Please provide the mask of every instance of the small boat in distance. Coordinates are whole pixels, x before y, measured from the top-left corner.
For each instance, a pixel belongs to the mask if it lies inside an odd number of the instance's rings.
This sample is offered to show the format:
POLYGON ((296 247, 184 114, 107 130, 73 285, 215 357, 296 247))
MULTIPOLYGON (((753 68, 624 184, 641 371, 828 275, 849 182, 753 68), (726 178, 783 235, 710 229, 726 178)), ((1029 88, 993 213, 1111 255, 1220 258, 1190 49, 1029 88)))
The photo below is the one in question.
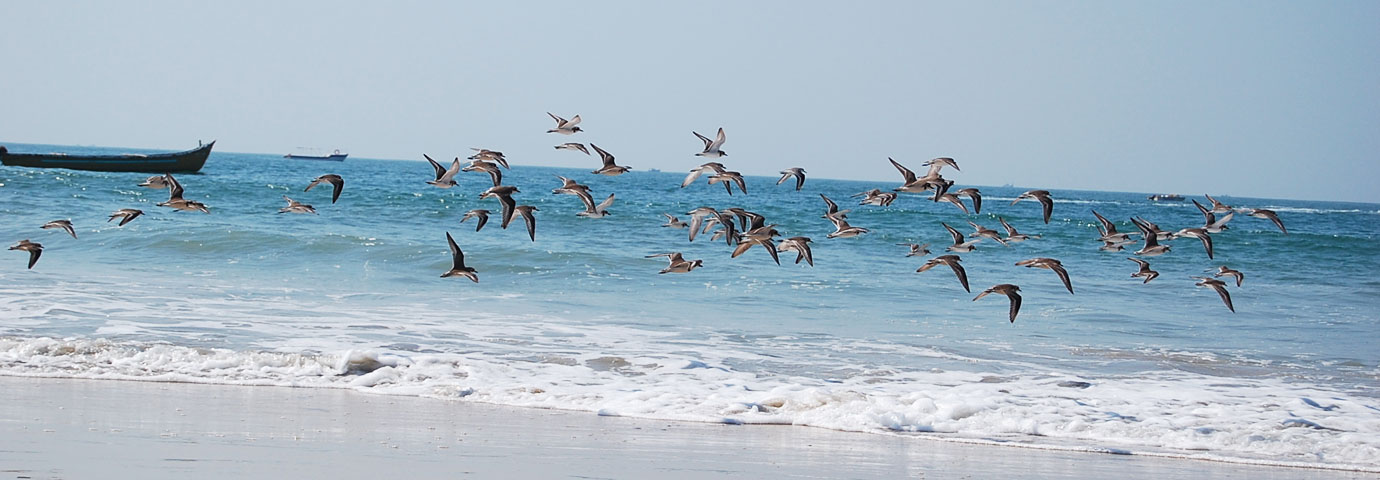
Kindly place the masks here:
POLYGON ((315 151, 301 147, 299 147, 297 152, 286 154, 282 157, 287 158, 316 160, 337 161, 344 161, 349 154, 336 149, 328 154, 319 151, 315 151))
POLYGON ((63 153, 10 153, 6 147, 0 145, 0 164, 8 166, 17 166, 41 168, 63 168, 79 170, 121 172, 182 173, 196 172, 203 167, 216 141, 200 145, 197 149, 172 153, 135 153, 92 155, 79 155, 63 153))
POLYGON ((1184 201, 1184 196, 1177 194, 1157 194, 1155 195, 1151 195, 1146 198, 1152 201, 1184 201))

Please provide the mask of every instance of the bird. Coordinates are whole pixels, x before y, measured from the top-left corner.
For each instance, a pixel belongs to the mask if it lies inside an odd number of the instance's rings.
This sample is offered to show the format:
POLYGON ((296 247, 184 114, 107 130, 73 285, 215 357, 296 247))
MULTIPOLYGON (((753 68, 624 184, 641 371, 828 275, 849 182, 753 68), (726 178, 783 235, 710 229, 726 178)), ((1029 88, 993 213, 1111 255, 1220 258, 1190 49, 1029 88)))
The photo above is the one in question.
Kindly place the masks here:
POLYGON ((774 237, 779 234, 773 225, 766 225, 746 232, 740 235, 738 239, 738 243, 730 258, 735 258, 748 250, 754 245, 759 245, 763 247, 778 265, 780 265, 778 248, 774 241, 774 237))
POLYGON ((475 269, 465 265, 464 254, 454 240, 450 233, 446 231, 446 237, 453 261, 451 269, 441 275, 441 278, 456 276, 463 276, 478 284, 478 275, 475 269))
POLYGON ((867 228, 850 226, 845 217, 839 216, 825 216, 836 225, 836 231, 826 235, 826 238, 844 238, 855 237, 869 232, 867 228))
POLYGON ((1050 270, 1057 274, 1071 295, 1074 293, 1068 273, 1059 260, 1045 257, 1037 257, 1016 262, 1015 265, 1030 268, 1042 268, 1050 270))
POLYGON ((304 204, 294 200, 283 194, 283 199, 287 201, 288 205, 279 210, 278 213, 303 213, 318 214, 311 205, 304 204))
POLYGON ((1132 257, 1127 257, 1127 259, 1139 264, 1139 270, 1135 273, 1131 274, 1131 277, 1144 277, 1143 285, 1160 275, 1158 272, 1150 269, 1149 263, 1140 259, 1132 257))
POLYGON ((345 183, 342 177, 336 174, 325 174, 314 179, 304 190, 304 192, 310 191, 315 186, 322 183, 329 183, 333 186, 332 199, 333 205, 337 201, 343 189, 345 183))
POLYGON ((75 240, 77 236, 70 220, 62 219, 64 220, 56 220, 50 221, 42 225, 40 228, 45 229, 60 229, 72 236, 75 240))
POLYGON ((1204 193, 1204 197, 1205 196, 1212 206, 1211 213, 1225 213, 1232 212, 1233 208, 1218 201, 1209 195, 1204 193))
POLYGON ((903 176, 905 183, 900 187, 893 189, 893 191, 913 193, 921 193, 932 189, 936 191, 936 196, 944 194, 954 182, 945 180, 937 173, 944 163, 935 163, 931 165, 930 170, 924 177, 917 177, 914 172, 889 157, 888 159, 892 164, 903 176))
POLYGON ((692 242, 705 224, 705 218, 717 218, 719 212, 713 208, 701 206, 685 214, 690 215, 689 232, 688 239, 692 242))
POLYGON ((1167 245, 1162 245, 1158 244, 1158 234, 1151 224, 1143 224, 1141 220, 1133 218, 1132 221, 1137 227, 1141 229, 1145 244, 1141 249, 1134 252, 1136 255, 1151 256, 1155 256, 1167 253, 1171 248, 1167 245))
POLYGON ((472 172, 479 171, 488 173, 491 178, 493 186, 497 186, 502 184, 502 172, 497 164, 480 159, 473 159, 470 164, 462 168, 461 171, 466 172, 472 172))
POLYGON ((1226 306, 1234 313, 1235 312, 1233 304, 1224 282, 1211 278, 1194 276, 1193 278, 1199 280, 1195 285, 1199 286, 1203 286, 1211 288, 1217 292, 1226 306))
POLYGON ((1018 242, 1027 240, 1031 238, 1040 238, 1039 235, 1032 236, 1030 235, 1021 234, 1002 217, 998 217, 1001 224, 1007 232, 1007 236, 1004 240, 1007 242, 1018 242))
POLYGON ((200 211, 204 213, 209 213, 208 207, 200 202, 183 199, 184 190, 180 183, 170 174, 164 174, 170 191, 169 200, 165 202, 157 203, 156 206, 164 206, 183 211, 200 211))
POLYGON ((481 230, 485 225, 491 212, 485 209, 473 209, 466 212, 459 223, 463 223, 467 220, 473 218, 477 219, 477 225, 475 231, 477 232, 481 230))
POLYGON ((1052 213, 1053 203, 1050 192, 1046 190, 1030 190, 1019 195, 1010 205, 1014 205, 1023 199, 1034 199, 1038 201, 1042 207, 1044 223, 1048 224, 1052 213))
POLYGON ((964 253, 976 250, 975 244, 981 239, 964 242, 964 235, 945 223, 941 222, 945 229, 950 233, 953 238, 954 242, 951 246, 946 247, 946 251, 964 253))
POLYGON ((852 197, 864 197, 858 205, 865 205, 869 204, 883 207, 891 205, 897 197, 897 194, 893 192, 883 192, 879 189, 875 188, 867 191, 852 195, 852 197))
POLYGON ((555 146, 554 148, 560 150, 567 150, 578 151, 582 152, 587 155, 590 155, 588 149, 581 143, 570 142, 555 146))
POLYGON ((999 284, 985 290, 972 300, 975 301, 991 293, 997 293, 1006 295, 1010 300, 1009 318, 1011 323, 1014 323, 1016 317, 1022 302, 1022 297, 1019 295, 1020 287, 1010 284, 999 284))
POLYGON ((687 224, 676 217, 668 213, 663 213, 661 214, 667 218, 667 223, 661 225, 662 227, 666 227, 678 229, 687 228, 687 224))
POLYGON ((496 163, 503 166, 506 169, 510 169, 510 167, 506 160, 506 158, 502 152, 479 148, 475 148, 471 147, 471 150, 478 152, 477 153, 467 158, 471 160, 484 160, 496 163))
POLYGON ((117 226, 123 226, 139 216, 143 214, 142 210, 126 208, 118 210, 110 215, 110 218, 106 221, 109 222, 117 218, 121 218, 120 222, 117 226))
POLYGON ((1288 235, 1287 231, 1281 220, 1278 217, 1277 213, 1272 210, 1266 209, 1244 209, 1245 213, 1249 216, 1269 220, 1273 222, 1283 234, 1288 235))
POLYGON ((670 265, 658 272, 658 274, 675 273, 687 273, 696 268, 702 267, 702 260, 698 260, 688 261, 684 260, 680 252, 672 252, 648 255, 644 258, 653 258, 661 256, 667 257, 670 265))
POLYGON ((1211 236, 1203 228, 1186 228, 1180 230, 1174 234, 1174 238, 1180 238, 1191 237, 1199 239, 1202 243, 1209 259, 1213 259, 1213 242, 1211 236))
POLYGON ((147 178, 145 182, 138 184, 138 186, 153 189, 160 189, 167 188, 168 184, 164 175, 155 175, 147 178))
POLYGON ((974 233, 968 235, 969 238, 977 237, 978 238, 988 238, 998 242, 1004 246, 1009 246, 999 233, 994 230, 985 227, 970 221, 967 222, 975 229, 974 233))
POLYGON ((460 172, 460 162, 457 156, 449 168, 444 167, 438 162, 425 154, 423 156, 429 161, 435 172, 435 179, 425 183, 442 188, 450 188, 458 184, 453 178, 460 172))
POLYGON ((537 207, 528 205, 520 205, 513 207, 513 215, 518 215, 522 216, 526 225, 531 241, 535 242, 535 238, 536 220, 532 212, 540 210, 537 207))
POLYGON ((795 190, 797 191, 801 190, 805 181, 805 169, 798 167, 794 167, 781 171, 782 177, 778 180, 777 185, 779 185, 791 177, 795 177, 795 190))
POLYGON ((813 268, 812 251, 808 244, 812 241, 809 237, 795 236, 782 240, 777 246, 777 252, 783 252, 792 250, 797 252, 797 256, 795 263, 797 264, 804 260, 813 268))
POLYGON ((512 196, 513 193, 521 193, 517 187, 503 185, 501 186, 495 186, 488 189, 480 195, 480 199, 493 197, 499 200, 502 208, 501 213, 501 228, 506 229, 514 214, 514 210, 516 203, 512 196))
POLYGON ((904 243, 899 243, 900 246, 907 246, 909 251, 906 256, 907 257, 928 255, 932 252, 928 249, 929 243, 922 244, 904 243))
POLYGON ((1236 284, 1239 288, 1241 286, 1244 279, 1244 274, 1239 271, 1231 269, 1224 265, 1219 267, 1217 271, 1214 275, 1214 277, 1230 276, 1235 278, 1236 284))
POLYGON ((726 171, 724 165, 718 162, 708 162, 688 171, 690 172, 681 184, 681 188, 685 188, 696 180, 700 175, 707 173, 722 173, 726 171))
POLYGON ((1205 222, 1202 229, 1209 233, 1218 233, 1229 228, 1226 223, 1233 218, 1234 212, 1228 214, 1219 219, 1216 218, 1213 212, 1202 205, 1195 199, 1191 200, 1198 209, 1204 216, 1205 222))
POLYGON ((1101 235, 1098 239, 1108 243, 1118 243, 1128 241, 1130 234, 1118 232, 1115 224, 1104 217, 1093 209, 1092 212, 1096 217, 1100 223, 1099 231, 1101 235))
POLYGON ((704 150, 700 153, 694 155, 709 158, 717 158, 728 155, 721 148, 726 139, 724 130, 721 126, 717 132, 716 138, 712 141, 708 138, 702 135, 692 131, 694 135, 704 142, 704 150))
POLYGON ((937 201, 946 201, 952 203, 964 213, 966 214, 970 213, 968 209, 955 194, 949 193, 945 193, 937 196, 937 201))
POLYGON ((552 190, 552 194, 559 194, 578 195, 581 193, 589 194, 590 189, 587 185, 581 184, 573 180, 559 175, 555 176, 562 181, 562 186, 552 190))
POLYGON ((830 219, 835 218, 847 218, 847 213, 852 210, 840 210, 837 204, 822 193, 819 195, 827 205, 826 213, 821 217, 830 219))
POLYGON ((581 118, 578 114, 568 120, 548 112, 547 113, 557 124, 556 128, 547 131, 546 133, 557 133, 565 135, 569 135, 583 131, 580 127, 576 126, 581 122, 581 118))
POLYGON ((979 189, 975 188, 964 188, 954 192, 958 195, 965 195, 969 197, 973 204, 973 214, 980 214, 982 198, 979 189))
POLYGON ((971 293, 968 280, 965 269, 961 265, 961 258, 957 255, 948 254, 932 258, 916 270, 917 273, 923 272, 941 264, 948 265, 954 272, 960 283, 967 292, 971 293))
POLYGON ((576 213, 577 216, 581 216, 589 218, 601 218, 612 213, 606 209, 611 206, 615 198, 615 194, 611 194, 604 200, 597 205, 593 204, 592 197, 587 193, 578 195, 584 202, 586 206, 586 210, 576 213))
POLYGON ((41 255, 43 248, 41 244, 33 242, 27 239, 25 239, 8 248, 8 250, 16 250, 27 251, 29 255, 28 269, 32 269, 34 265, 38 260, 41 255))
POLYGON ((741 174, 735 171, 724 171, 707 177, 709 184, 724 183, 726 189, 731 196, 732 194, 732 184, 736 184, 743 193, 747 193, 744 180, 741 174))
POLYGON ((626 172, 632 168, 628 167, 615 165, 615 157, 591 142, 590 145, 601 157, 602 163, 602 167, 590 173, 609 176, 615 176, 626 172))
POLYGON ((937 174, 942 167, 947 166, 961 171, 954 159, 949 157, 937 157, 922 164, 924 166, 930 167, 928 174, 937 174))

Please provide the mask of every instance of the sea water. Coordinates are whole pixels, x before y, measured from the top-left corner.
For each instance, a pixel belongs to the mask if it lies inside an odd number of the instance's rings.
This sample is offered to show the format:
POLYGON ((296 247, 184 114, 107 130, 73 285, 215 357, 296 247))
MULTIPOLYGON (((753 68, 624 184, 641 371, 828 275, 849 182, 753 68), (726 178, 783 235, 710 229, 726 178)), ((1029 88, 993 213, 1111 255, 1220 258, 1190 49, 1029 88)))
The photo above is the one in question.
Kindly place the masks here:
MULTIPOLYGON (((971 215, 922 195, 904 194, 889 208, 858 204, 852 193, 899 186, 899 178, 873 182, 808 179, 800 192, 773 177, 747 177, 747 195, 700 181, 682 190, 683 172, 640 171, 607 178, 582 169, 536 167, 516 158, 503 183, 518 186, 517 203, 538 206, 535 243, 519 220, 502 230, 497 200, 478 198, 491 181, 483 172, 461 173, 457 188, 436 189, 426 162, 355 159, 342 163, 281 159, 277 155, 214 153, 200 174, 177 175, 189 198, 209 205, 211 214, 155 207, 169 192, 138 187, 148 174, 0 167, 0 241, 30 239, 45 245, 41 260, 29 271, 25 251, 0 256, 0 375, 335 388, 651 418, 743 424, 789 424, 960 441, 1380 471, 1380 245, 1380 205, 1214 196, 1235 207, 1275 209, 1290 231, 1285 236, 1271 222, 1239 214, 1215 236, 1212 261, 1196 238, 1171 240, 1172 252, 1148 260, 1161 277, 1142 285, 1129 252, 1101 252, 1093 209, 1134 233, 1130 217, 1141 216, 1169 230, 1203 225, 1192 202, 1150 202, 1143 193, 1052 190, 1055 205, 1048 225, 1034 200, 1010 205, 1025 188, 983 187, 982 213, 971 215), (813 268, 783 251, 779 267, 759 246, 731 259, 732 246, 659 225, 700 206, 740 207, 763 215, 785 235, 813 238, 813 268), (1004 246, 985 239, 962 257, 973 291, 965 291, 949 268, 915 271, 952 241, 941 221, 969 234, 971 221, 1000 231, 998 216, 1036 239, 1004 246), (596 202, 616 193, 608 218, 583 219, 578 198, 550 193, 558 174, 590 185, 596 202), (862 237, 831 239, 820 193, 851 209, 849 223, 871 230, 862 237), (1236 313, 1190 277, 1209 274, 1223 264, 1246 274, 1242 287, 1226 277, 1236 313), (452 266, 444 234, 452 233, 481 282, 438 277, 452 266), (1014 324, 1002 294, 972 300, 981 290, 999 283, 1018 284, 1025 300, 1014 324), (1030 257, 1057 257, 1068 270, 1076 293, 1070 294, 1052 271, 1013 265, 1030 257), (658 275, 666 260, 645 255, 675 251, 705 264, 691 273, 658 275), (302 192, 313 177, 337 173, 347 180, 339 202, 331 204, 329 184, 302 192), (320 215, 279 214, 284 195, 315 206, 320 215), (120 208, 141 208, 146 214, 121 228, 106 219, 120 208), (475 207, 496 212, 482 231, 460 217, 475 207), (79 238, 37 227, 54 219, 71 219, 79 238), (929 243, 932 255, 907 258, 907 243, 929 243)), ((8 144, 11 152, 121 153, 127 150, 8 144)), ((963 172, 945 172, 961 186, 963 172)))

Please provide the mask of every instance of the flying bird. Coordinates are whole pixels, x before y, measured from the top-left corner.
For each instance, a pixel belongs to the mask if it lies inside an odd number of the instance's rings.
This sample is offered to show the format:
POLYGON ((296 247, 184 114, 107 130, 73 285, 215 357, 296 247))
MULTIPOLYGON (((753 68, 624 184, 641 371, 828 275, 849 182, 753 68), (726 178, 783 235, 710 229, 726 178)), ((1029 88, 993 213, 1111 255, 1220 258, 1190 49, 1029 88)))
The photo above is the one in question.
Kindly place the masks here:
POLYGON ((732 184, 736 184, 743 193, 747 193, 744 179, 740 173, 735 171, 724 171, 710 176, 708 179, 709 184, 723 183, 730 196, 732 194, 732 184))
POLYGON ((1195 285, 1199 286, 1203 286, 1211 288, 1217 292, 1226 306, 1234 313, 1234 307, 1231 299, 1224 282, 1213 278, 1201 277, 1192 277, 1199 280, 1195 285))
POLYGON ((287 213, 318 214, 312 206, 294 200, 283 194, 283 199, 287 201, 288 205, 279 210, 278 213, 287 213))
POLYGON ((1283 234, 1288 235, 1287 231, 1281 220, 1278 217, 1277 213, 1272 210, 1266 209, 1245 209, 1245 213, 1249 216, 1268 220, 1272 221, 1283 234))
POLYGON ((470 160, 484 160, 502 165, 506 169, 510 169, 509 165, 506 160, 506 158, 502 152, 479 148, 470 148, 478 153, 467 158, 470 160))
POLYGON ((591 196, 587 193, 583 193, 578 195, 586 205, 586 210, 576 213, 577 216, 581 216, 589 218, 601 218, 607 215, 612 215, 607 209, 614 203, 615 194, 611 194, 604 200, 597 205, 594 204, 591 196))
POLYGON ((906 256, 907 257, 928 255, 932 252, 928 249, 929 243, 922 244, 904 243, 900 243, 896 245, 907 246, 909 251, 906 256))
POLYGON ((1068 273, 1059 260, 1051 258, 1041 257, 1023 260, 1016 262, 1015 265, 1030 268, 1041 268, 1051 270, 1057 274, 1071 295, 1074 293, 1068 273))
POLYGON ((794 251, 798 252, 795 262, 797 264, 804 260, 813 268, 812 250, 808 244, 812 241, 809 237, 797 236, 782 240, 777 246, 777 252, 794 251))
POLYGON ((668 227, 678 229, 687 228, 687 224, 676 217, 668 213, 663 213, 661 214, 667 218, 667 223, 660 225, 663 227, 668 227))
POLYGON ((122 218, 118 226, 123 226, 139 216, 143 214, 142 210, 125 208, 118 210, 110 215, 110 217, 107 222, 109 222, 117 218, 122 218))
POLYGON ((513 215, 519 215, 524 219, 531 241, 535 242, 535 238, 536 220, 532 212, 540 210, 537 207, 528 205, 519 205, 512 208, 514 209, 513 215))
POLYGON ((1131 277, 1144 277, 1143 285, 1160 275, 1158 272, 1150 269, 1149 263, 1140 259, 1132 257, 1127 257, 1127 259, 1139 264, 1139 270, 1135 273, 1131 274, 1131 277))
POLYGON ((852 195, 851 197, 864 197, 858 205, 865 205, 869 204, 883 207, 891 205, 897 197, 897 194, 893 192, 883 192, 879 189, 874 188, 870 190, 852 195))
POLYGON ((1046 190, 1031 190, 1019 195, 1010 205, 1014 205, 1023 199, 1035 199, 1041 204, 1042 208, 1044 223, 1048 224, 1052 213, 1053 203, 1050 192, 1046 190))
POLYGON ((964 253, 976 250, 975 243, 981 240, 979 239, 965 242, 965 237, 955 229, 945 223, 941 222, 941 225, 950 233, 954 240, 953 244, 946 248, 946 251, 964 253))
POLYGON ((1004 240, 1007 242, 1018 242, 1027 240, 1031 238, 1040 238, 1039 235, 1032 236, 1019 233, 1015 228, 1005 221, 1003 217, 998 217, 1001 224, 1007 232, 1007 236, 1004 240))
POLYGON ((1226 266, 1219 266, 1218 270, 1214 275, 1214 277, 1230 276, 1235 278, 1236 284, 1239 288, 1241 286, 1244 279, 1244 274, 1239 271, 1231 269, 1226 266))
POLYGON ((581 143, 570 142, 555 146, 554 148, 560 150, 567 150, 578 151, 582 152, 587 155, 590 155, 588 149, 581 143))
POLYGON ((305 188, 304 192, 310 191, 314 187, 322 183, 328 183, 333 186, 332 199, 333 205, 337 201, 343 189, 345 183, 342 177, 336 174, 325 174, 316 178, 305 188))
POLYGON ((590 173, 609 176, 616 176, 627 172, 632 168, 624 166, 619 166, 615 164, 615 157, 594 144, 590 143, 590 145, 601 157, 602 163, 602 167, 590 173))
POLYGON ((487 222, 491 211, 484 209, 473 209, 466 212, 459 223, 463 223, 467 220, 473 218, 477 219, 477 225, 475 231, 478 232, 484 227, 487 222))
POLYGON ((170 174, 164 174, 170 191, 169 201, 159 203, 155 206, 166 206, 181 211, 199 211, 210 214, 207 206, 200 202, 183 199, 184 190, 180 183, 170 174))
POLYGON ((698 259, 691 261, 684 260, 680 252, 673 252, 669 253, 664 253, 648 255, 644 258, 653 258, 661 256, 667 257, 670 265, 658 272, 658 274, 675 273, 687 273, 696 268, 702 267, 702 261, 698 259))
POLYGON ((961 259, 958 255, 942 255, 931 259, 915 271, 918 273, 923 272, 941 264, 949 266, 954 272, 963 288, 970 293, 969 284, 965 269, 961 265, 961 259))
POLYGON ((465 265, 464 254, 450 234, 446 231, 446 236, 449 248, 452 255, 453 261, 451 269, 441 275, 441 278, 456 276, 462 276, 471 280, 476 283, 479 281, 476 270, 465 265))
POLYGON ((1013 324, 1019 310, 1023 298, 1019 295, 1020 287, 1010 284, 999 284, 985 290, 972 300, 975 301, 991 293, 996 293, 1005 295, 1010 299, 1009 320, 1013 324))
POLYGON ((689 173, 682 183, 680 188, 685 188, 696 180, 700 175, 707 173, 722 173, 726 171, 724 165, 718 162, 709 162, 689 171, 689 173))
POLYGON ((973 214, 980 214, 982 201, 981 192, 976 188, 964 188, 956 191, 956 195, 964 195, 969 197, 973 204, 973 214))
POLYGON ((424 153, 424 157, 429 161, 435 172, 435 179, 425 183, 444 189, 458 185, 454 178, 460 171, 460 159, 456 157, 450 167, 447 168, 424 153))
POLYGON ((791 177, 795 177, 795 190, 800 191, 805 181, 805 169, 798 167, 793 167, 785 170, 781 171, 782 177, 778 180, 777 185, 781 184, 791 177))
POLYGON ((712 141, 708 138, 702 135, 692 131, 694 135, 704 142, 704 149, 701 153, 697 153, 696 156, 702 156, 708 158, 717 158, 728 155, 721 148, 726 139, 724 130, 721 126, 717 132, 716 138, 712 141))
POLYGON ((513 186, 502 185, 489 188, 480 195, 480 199, 493 197, 499 200, 502 208, 501 213, 501 228, 505 229, 513 218, 514 214, 516 203, 512 196, 513 193, 521 193, 517 187, 513 186))
POLYGON ((25 239, 8 248, 8 250, 14 250, 27 251, 29 255, 28 269, 32 269, 35 264, 41 255, 43 248, 41 244, 33 242, 27 239, 25 239))
POLYGON ((557 124, 556 128, 547 131, 546 133, 556 133, 565 135, 569 135, 583 131, 580 127, 576 126, 581 122, 581 118, 578 114, 569 120, 547 112, 548 114, 557 124))
POLYGON ((147 178, 145 182, 138 184, 138 186, 153 189, 161 189, 169 187, 165 175, 155 175, 147 178))
POLYGON ((502 172, 497 164, 480 159, 473 159, 470 164, 462 168, 461 171, 466 172, 473 172, 478 171, 488 173, 491 178, 493 186, 497 186, 502 184, 502 172))
POLYGON ((76 240, 77 236, 70 220, 62 219, 64 220, 56 220, 50 221, 42 225, 40 228, 45 229, 59 229, 64 231, 70 235, 76 240))

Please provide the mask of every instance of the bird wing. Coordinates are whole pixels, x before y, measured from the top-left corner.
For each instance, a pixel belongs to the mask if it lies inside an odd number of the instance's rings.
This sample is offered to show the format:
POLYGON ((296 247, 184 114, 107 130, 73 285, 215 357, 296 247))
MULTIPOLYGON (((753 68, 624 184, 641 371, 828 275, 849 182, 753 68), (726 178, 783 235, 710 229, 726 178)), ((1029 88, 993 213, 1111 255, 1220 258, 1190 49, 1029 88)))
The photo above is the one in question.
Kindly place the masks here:
POLYGON ((717 132, 716 139, 707 146, 712 149, 717 149, 721 147, 726 140, 725 131, 721 126, 717 132))
POLYGON ((521 213, 526 224, 530 239, 534 242, 535 238, 536 220, 530 209, 522 209, 521 213))
POLYGON ((1048 268, 1054 271, 1059 277, 1071 294, 1074 293, 1069 276, 1065 268, 1058 264, 1051 264, 1048 268))
POLYGON ((945 223, 941 222, 945 229, 950 233, 954 240, 954 245, 958 245, 963 243, 964 239, 963 235, 959 232, 950 226, 945 223))
POLYGON ((465 269, 464 258, 464 254, 449 232, 446 232, 446 236, 449 248, 453 258, 453 264, 452 269, 465 269))
POLYGON ((708 138, 696 132, 692 131, 693 134, 701 140, 704 144, 704 151, 709 151, 711 147, 712 143, 711 139, 708 138))
POLYGON ((594 210, 597 212, 604 211, 613 204, 615 198, 615 194, 610 194, 608 197, 597 205, 594 210))
POLYGON ((903 176, 907 185, 916 181, 916 175, 909 169, 889 157, 888 159, 898 170, 903 176))
POLYGON ((446 170, 441 164, 430 157, 426 154, 422 154, 429 162, 433 168, 435 172, 435 179, 439 181, 444 174, 445 174, 446 170))
POLYGON ((1219 295, 1223 301, 1226 306, 1234 313, 1234 308, 1232 301, 1228 292, 1224 284, 1211 284, 1211 286, 1219 295))
POLYGON ((1010 307, 1009 314, 1010 322, 1013 323, 1019 311, 1022 301, 1022 297, 1017 293, 1013 291, 1009 291, 1005 293, 1010 298, 1010 307))
POLYGON ((591 143, 590 146, 593 147, 600 156, 604 167, 610 167, 615 166, 614 159, 615 161, 615 157, 599 147, 591 143))
POLYGON ((966 274, 966 271, 958 261, 948 261, 947 263, 952 269, 965 290, 970 293, 968 278, 966 274))

